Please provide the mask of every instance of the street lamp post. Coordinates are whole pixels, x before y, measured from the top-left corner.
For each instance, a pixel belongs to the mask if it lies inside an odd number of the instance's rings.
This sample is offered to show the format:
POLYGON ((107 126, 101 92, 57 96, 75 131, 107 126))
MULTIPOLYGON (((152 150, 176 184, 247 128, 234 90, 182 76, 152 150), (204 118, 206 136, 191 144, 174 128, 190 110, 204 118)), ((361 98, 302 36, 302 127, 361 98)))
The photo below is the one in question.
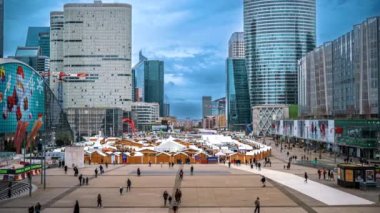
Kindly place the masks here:
POLYGON ((46 188, 46 154, 45 145, 47 144, 42 144, 43 160, 43 174, 44 178, 43 185, 44 191, 46 188))
MULTIPOLYGON (((43 164, 43 162, 42 159, 43 161, 42 157, 42 153, 40 153, 40 161, 41 167, 43 164)), ((40 175, 41 177, 41 185, 43 182, 43 175, 42 170, 40 175)), ((40 138, 40 140, 39 140, 42 147, 42 138, 40 138)), ((43 170, 43 167, 42 168, 43 170)))
MULTIPOLYGON (((32 190, 32 177, 31 170, 29 170, 29 195, 31 198, 32 190)), ((31 168, 32 162, 32 142, 30 142, 30 151, 29 155, 30 161, 29 167, 31 168)))

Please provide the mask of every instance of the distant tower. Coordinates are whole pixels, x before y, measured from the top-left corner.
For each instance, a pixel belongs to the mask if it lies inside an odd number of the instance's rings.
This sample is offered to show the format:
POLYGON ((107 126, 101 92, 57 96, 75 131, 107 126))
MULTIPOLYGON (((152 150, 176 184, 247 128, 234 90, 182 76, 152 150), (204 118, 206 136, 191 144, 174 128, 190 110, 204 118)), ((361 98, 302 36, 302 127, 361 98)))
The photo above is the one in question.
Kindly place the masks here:
POLYGON ((202 114, 203 118, 207 116, 211 116, 212 114, 212 97, 210 96, 203 96, 202 99, 202 114))

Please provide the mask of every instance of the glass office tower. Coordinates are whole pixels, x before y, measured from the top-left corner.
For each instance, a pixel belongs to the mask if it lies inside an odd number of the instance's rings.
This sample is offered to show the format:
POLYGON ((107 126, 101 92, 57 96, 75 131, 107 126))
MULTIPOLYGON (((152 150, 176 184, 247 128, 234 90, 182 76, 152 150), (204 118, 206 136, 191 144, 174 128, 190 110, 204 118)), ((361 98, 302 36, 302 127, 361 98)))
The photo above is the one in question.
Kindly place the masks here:
POLYGON ((164 107, 163 109, 164 101, 164 63, 163 61, 155 60, 148 60, 144 62, 144 93, 145 99, 144 97, 145 102, 152 103, 159 103, 159 106, 160 116, 163 116, 164 112, 164 107))
POLYGON ((227 61, 227 110, 228 128, 231 130, 238 130, 245 129, 245 126, 251 122, 251 118, 249 97, 248 88, 246 67, 245 64, 245 59, 233 58, 228 58, 227 61))
POLYGON ((292 104, 297 103, 297 60, 315 47, 316 27, 316 0, 244 0, 244 29, 245 51, 250 101, 252 106, 267 104, 292 104))

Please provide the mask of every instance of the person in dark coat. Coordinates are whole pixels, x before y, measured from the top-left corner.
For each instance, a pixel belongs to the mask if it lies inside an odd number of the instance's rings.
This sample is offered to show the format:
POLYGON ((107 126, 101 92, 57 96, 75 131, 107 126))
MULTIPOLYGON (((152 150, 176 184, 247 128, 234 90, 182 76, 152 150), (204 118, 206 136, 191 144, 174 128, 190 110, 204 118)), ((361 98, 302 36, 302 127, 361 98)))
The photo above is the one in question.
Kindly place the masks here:
POLYGON ((260 201, 258 196, 255 202, 255 208, 254 213, 258 212, 259 213, 260 213, 260 201))
POLYGON ((169 206, 170 204, 171 206, 172 198, 169 194, 168 199, 169 206))
POLYGON ((123 192, 123 187, 120 187, 119 191, 120 193, 121 196, 123 192))
POLYGON ((80 187, 82 184, 82 174, 80 174, 78 178, 79 179, 80 187))
POLYGON ((10 186, 8 189, 8 198, 11 198, 12 196, 12 190, 10 186))
POLYGON ((307 183, 308 175, 306 171, 304 175, 305 181, 305 183, 307 183))
POLYGON ((164 206, 166 206, 167 200, 169 195, 167 191, 165 190, 163 194, 164 202, 164 206))
POLYGON ((86 185, 88 185, 89 179, 90 178, 86 177, 86 185))
POLYGON ((97 207, 102 208, 102 200, 100 192, 97 197, 97 207))
POLYGON ((74 213, 79 213, 80 211, 79 203, 77 199, 74 207, 74 213))
POLYGON ((141 174, 140 168, 137 168, 137 175, 140 176, 141 174))
POLYGON ((30 213, 34 213, 34 206, 32 206, 28 208, 28 212, 30 213))
POLYGON ((193 165, 191 165, 190 169, 191 175, 193 175, 194 169, 193 165))
POLYGON ((38 201, 34 208, 36 213, 40 213, 41 211, 41 205, 38 201))
POLYGON ((263 185, 264 188, 266 185, 265 186, 266 178, 263 176, 262 175, 261 181, 263 185))
POLYGON ((127 190, 125 191, 130 191, 131 189, 131 181, 128 177, 127 184, 127 190))
POLYGON ((95 178, 97 178, 98 172, 97 167, 95 170, 95 178))
POLYGON ((65 165, 64 168, 65 174, 67 174, 68 167, 65 165))

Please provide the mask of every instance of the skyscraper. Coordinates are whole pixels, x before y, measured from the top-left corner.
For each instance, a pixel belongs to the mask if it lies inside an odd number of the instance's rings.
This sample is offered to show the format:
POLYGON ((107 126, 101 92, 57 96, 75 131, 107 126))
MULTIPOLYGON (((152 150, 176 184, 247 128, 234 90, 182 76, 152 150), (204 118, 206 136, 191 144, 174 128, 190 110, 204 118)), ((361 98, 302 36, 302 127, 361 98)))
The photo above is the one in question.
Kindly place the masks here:
POLYGON ((160 117, 165 116, 164 97, 164 62, 159 60, 148 60, 140 50, 139 55, 139 62, 132 68, 133 90, 133 101, 138 102, 158 103, 160 110, 160 117))
POLYGON ((132 95, 133 99, 132 100, 136 102, 143 102, 145 98, 144 95, 144 67, 145 61, 149 60, 142 54, 142 51, 140 51, 139 54, 139 61, 132 69, 132 76, 133 86, 132 84, 133 91, 132 95))
MULTIPOLYGON (((74 3, 64 4, 64 12, 51 12, 50 16, 51 30, 50 36, 51 60, 50 86, 60 101, 68 115, 70 124, 79 127, 74 131, 78 139, 84 131, 80 129, 84 121, 79 118, 89 115, 100 117, 99 121, 106 120, 109 116, 114 117, 124 116, 121 111, 131 111, 132 91, 131 60, 131 5, 118 3, 103 3, 98 0, 93 3, 74 3)), ((117 130, 121 123, 121 119, 113 119, 113 125, 95 124, 100 128, 96 130, 102 130, 108 135, 118 135, 117 130)))
POLYGON ((244 57, 245 57, 244 32, 236 32, 231 35, 228 46, 229 51, 227 60, 226 61, 227 83, 226 99, 227 121, 228 128, 232 130, 245 129, 245 126, 251 121, 250 110, 250 106, 248 88, 246 66, 244 57))
POLYGON ((4 0, 0 0, 0 58, 3 58, 3 52, 4 36, 4 30, 3 32, 4 24, 4 0))
POLYGON ((234 32, 231 36, 228 47, 228 57, 231 58, 243 58, 245 57, 244 38, 244 33, 242 32, 234 32))
POLYGON ((211 96, 202 96, 202 118, 205 118, 207 116, 211 116, 212 114, 212 100, 211 96))
POLYGON ((41 49, 41 55, 50 57, 50 27, 29 27, 25 46, 28 47, 35 47, 39 46, 41 49))
POLYGON ((316 5, 315 0, 244 0, 244 26, 245 54, 248 77, 249 94, 251 106, 267 104, 290 104, 297 103, 297 61, 304 55, 315 47, 316 25, 316 5))
POLYGON ((163 61, 155 60, 146 60, 144 63, 144 97, 145 95, 144 101, 150 103, 159 103, 160 113, 161 118, 164 114, 164 63, 163 61))
MULTIPOLYGON (((63 14, 60 12, 51 12, 51 64, 52 76, 57 76, 58 72, 62 72, 67 76, 62 83, 63 95, 63 105, 65 109, 70 108, 93 107, 117 107, 125 110, 130 111, 130 107, 132 91, 131 64, 131 6, 128 4, 110 4, 99 1, 95 1, 95 3, 73 4, 65 4, 63 14)), ((53 84, 58 84, 61 80, 52 77, 50 81, 53 84)), ((58 89, 53 86, 54 92, 58 92, 58 89)))

